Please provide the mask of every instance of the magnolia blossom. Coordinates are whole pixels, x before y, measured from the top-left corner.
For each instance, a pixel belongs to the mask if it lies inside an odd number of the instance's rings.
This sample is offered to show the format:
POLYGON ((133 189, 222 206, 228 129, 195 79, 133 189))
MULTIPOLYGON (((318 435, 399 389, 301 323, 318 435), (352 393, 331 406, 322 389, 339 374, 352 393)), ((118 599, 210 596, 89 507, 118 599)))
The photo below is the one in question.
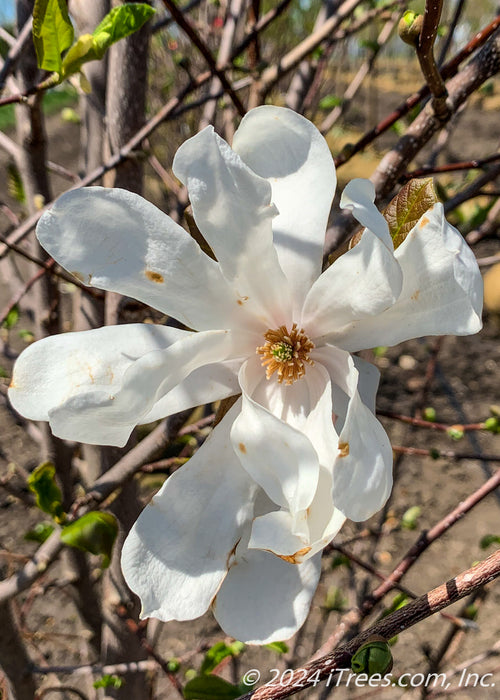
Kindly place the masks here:
POLYGON ((143 198, 120 189, 87 188, 66 193, 41 219, 36 232, 41 243, 58 262, 86 284, 133 297, 177 319, 191 330, 145 324, 123 325, 45 338, 26 349, 16 364, 10 395, 13 406, 28 418, 49 421, 55 436, 95 444, 124 445, 134 427, 191 407, 234 395, 241 395, 199 451, 165 483, 134 525, 123 548, 123 570, 130 587, 142 598, 143 616, 185 620, 202 615, 212 604, 216 618, 228 635, 257 644, 290 637, 305 620, 319 577, 321 552, 348 518, 358 521, 368 518, 385 503, 392 485, 392 454, 388 437, 374 414, 379 371, 351 352, 429 334, 470 334, 481 328, 482 283, 474 256, 457 231, 445 220, 440 202, 427 212, 395 251, 385 218, 375 208, 372 183, 355 179, 344 190, 340 206, 349 209, 365 229, 360 241, 322 273, 324 236, 337 178, 327 144, 311 122, 289 110, 264 105, 247 113, 235 135, 232 149, 209 126, 182 145, 175 157, 173 171, 188 191, 196 223, 216 258, 208 257, 185 230, 143 198))

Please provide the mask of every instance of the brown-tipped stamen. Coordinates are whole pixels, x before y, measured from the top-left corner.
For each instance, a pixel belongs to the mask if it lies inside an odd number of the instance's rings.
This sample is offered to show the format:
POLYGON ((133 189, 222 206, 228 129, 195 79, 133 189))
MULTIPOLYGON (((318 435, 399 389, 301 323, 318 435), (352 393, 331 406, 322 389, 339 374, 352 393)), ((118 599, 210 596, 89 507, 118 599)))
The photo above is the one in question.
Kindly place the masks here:
POLYGON ((314 344, 306 335, 303 328, 298 329, 295 322, 290 331, 283 325, 275 330, 269 330, 263 335, 266 341, 265 345, 258 347, 255 351, 262 356, 262 364, 266 369, 266 378, 270 379, 273 374, 277 373, 277 382, 290 385, 305 375, 305 364, 314 365, 308 354, 314 348, 314 344))

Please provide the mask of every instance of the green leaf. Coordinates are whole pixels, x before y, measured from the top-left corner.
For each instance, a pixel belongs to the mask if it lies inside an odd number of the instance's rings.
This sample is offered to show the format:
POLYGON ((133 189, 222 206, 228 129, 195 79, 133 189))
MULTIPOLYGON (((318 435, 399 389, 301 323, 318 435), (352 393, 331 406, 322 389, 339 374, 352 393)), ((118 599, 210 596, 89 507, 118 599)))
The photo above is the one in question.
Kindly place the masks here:
POLYGON ((416 529, 419 518, 421 514, 421 508, 418 506, 413 506, 406 510, 402 517, 402 521, 401 522, 404 529, 412 530, 416 529))
POLYGON ((284 642, 280 641, 276 641, 278 642, 273 642, 265 645, 265 648, 270 649, 268 650, 274 651, 280 654, 287 653, 289 649, 288 645, 284 642))
POLYGON ((337 611, 342 612, 345 608, 347 604, 346 598, 344 596, 341 589, 335 586, 329 586, 325 599, 324 606, 325 609, 331 611, 337 611))
POLYGON ((437 417, 437 413, 434 407, 425 407, 422 412, 422 416, 424 420, 431 422, 435 422, 437 417))
POLYGON ((413 179, 408 182, 387 206, 383 214, 389 226, 395 249, 403 242, 408 234, 428 210, 438 201, 432 178, 413 179))
POLYGON ((187 682, 183 689, 185 700, 233 700, 241 695, 240 688, 229 683, 218 676, 210 675, 200 675, 187 682))
POLYGON ((96 680, 93 684, 93 688, 121 688, 124 683, 123 679, 115 675, 105 674, 100 678, 96 680))
POLYGON ((119 40, 124 38, 139 30, 151 16, 155 13, 155 9, 149 5, 144 3, 128 3, 123 5, 113 8, 104 18, 94 31, 93 35, 99 45, 104 45, 108 48, 112 44, 119 40))
POLYGON ((485 549, 487 548, 492 544, 500 544, 500 536, 496 535, 492 535, 491 534, 484 536, 480 541, 480 545, 481 549, 485 549))
POLYGON ((2 325, 5 329, 10 330, 13 328, 18 321, 19 317, 19 310, 16 304, 10 310, 4 320, 2 325))
POLYGON ((67 0, 35 0, 33 15, 33 40, 37 56, 38 66, 43 69, 59 73, 61 72, 61 54, 73 44, 74 32, 68 13, 67 0))
POLYGON ((115 516, 107 512, 94 511, 87 513, 77 520, 63 528, 61 535, 62 542, 67 545, 97 555, 103 555, 102 566, 105 568, 109 566, 112 550, 118 531, 118 525, 115 516))
POLYGON ((48 513, 58 522, 63 522, 65 515, 62 506, 62 494, 55 480, 55 466, 50 462, 44 462, 34 469, 28 478, 28 485, 30 490, 35 494, 37 506, 44 512, 48 513))
POLYGON ((92 34, 85 34, 80 36, 77 41, 70 49, 62 62, 61 75, 64 78, 79 71, 84 64, 90 61, 102 59, 108 48, 114 43, 138 31, 156 11, 149 5, 141 3, 128 3, 112 9, 104 18, 92 34))
POLYGON ((343 100, 339 97, 335 95, 327 95, 320 100, 319 105, 320 109, 329 110, 333 108, 342 104, 343 100))
POLYGON ((25 533, 24 540, 37 542, 41 544, 47 540, 54 530, 54 526, 47 522, 41 522, 36 525, 33 529, 25 533))
POLYGON ((7 170, 8 175, 7 186, 9 194, 21 204, 26 204, 26 196, 24 187, 20 173, 17 167, 13 163, 9 163, 7 170))
POLYGON ((244 650, 245 645, 240 642, 236 641, 229 645, 224 642, 219 642, 212 646, 206 653, 200 669, 200 673, 205 674, 211 673, 219 664, 223 659, 229 656, 237 656, 244 650))

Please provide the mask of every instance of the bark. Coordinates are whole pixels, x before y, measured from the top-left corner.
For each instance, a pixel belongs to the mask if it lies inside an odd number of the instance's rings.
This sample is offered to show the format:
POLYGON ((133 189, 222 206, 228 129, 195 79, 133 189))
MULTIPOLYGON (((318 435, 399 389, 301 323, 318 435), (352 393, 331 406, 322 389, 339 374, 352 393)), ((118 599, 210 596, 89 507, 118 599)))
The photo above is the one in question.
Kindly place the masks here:
POLYGON ((30 672, 30 660, 27 654, 25 646, 19 633, 19 629, 12 612, 11 602, 7 601, 0 605, 0 622, 2 630, 0 637, 0 654, 2 669, 10 684, 10 693, 5 700, 33 700, 36 691, 36 687, 33 676, 30 672))

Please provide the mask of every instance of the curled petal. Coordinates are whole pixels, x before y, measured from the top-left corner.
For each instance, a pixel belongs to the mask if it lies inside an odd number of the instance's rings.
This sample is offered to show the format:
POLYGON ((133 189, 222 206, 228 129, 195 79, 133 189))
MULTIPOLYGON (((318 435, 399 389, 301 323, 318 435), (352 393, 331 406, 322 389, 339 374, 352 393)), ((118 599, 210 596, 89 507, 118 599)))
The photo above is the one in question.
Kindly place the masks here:
POLYGON ((214 613, 217 620, 226 633, 249 644, 264 644, 290 638, 302 625, 309 611, 311 601, 317 586, 321 569, 321 555, 319 554, 301 564, 291 564, 268 552, 243 549, 241 553, 237 550, 235 563, 230 569, 215 602, 214 613))
POLYGON ((271 188, 268 182, 254 173, 214 131, 212 127, 208 127, 181 145, 175 157, 173 167, 175 175, 187 186, 196 224, 210 245, 226 278, 238 293, 240 304, 269 327, 282 324, 288 319, 290 304, 287 281, 279 265, 272 237, 272 220, 277 212, 271 201, 271 188))
POLYGON ((262 369, 256 362, 248 361, 242 365, 239 376, 240 385, 243 393, 242 411, 235 421, 231 433, 231 440, 243 466, 274 502, 294 514, 308 507, 316 490, 319 466, 317 455, 309 439, 301 432, 271 413, 268 409, 255 401, 252 394, 262 375, 262 369))
POLYGON ((37 226, 37 235, 41 244, 58 263, 87 285, 130 296, 174 317, 191 328, 201 330, 232 327, 243 313, 237 302, 236 294, 223 278, 218 264, 202 252, 198 245, 187 232, 161 211, 138 195, 122 189, 91 187, 71 191, 63 194, 49 211, 43 214, 37 226))
POLYGON ((292 288, 295 313, 299 312, 308 289, 321 272, 324 237, 336 184, 336 175, 332 157, 325 139, 311 122, 291 110, 265 105, 252 110, 244 117, 233 139, 233 148, 253 171, 270 182, 272 189, 272 201, 280 212, 273 222, 274 242, 278 252, 279 260, 292 288))
POLYGON ((362 319, 345 328, 334 341, 339 346, 351 351, 383 345, 391 346, 408 339, 428 335, 442 335, 446 334, 465 335, 477 332, 481 329, 482 291, 482 279, 473 253, 458 231, 445 220, 442 203, 436 203, 432 209, 423 216, 394 253, 403 271, 403 287, 400 297, 392 307, 375 317, 362 319))
POLYGON ((296 518, 287 511, 280 510, 270 512, 255 518, 248 547, 258 549, 267 550, 283 558, 291 563, 300 563, 311 549, 306 521, 306 512, 302 511, 296 518))
MULTIPOLYGON (((333 468, 333 503, 347 517, 356 521, 366 520, 382 507, 390 494, 392 483, 392 449, 388 438, 382 426, 368 406, 363 401, 360 394, 360 376, 354 365, 353 358, 347 353, 332 347, 327 346, 318 350, 314 355, 329 371, 333 387, 333 407, 337 417, 336 427, 339 434, 338 447, 333 468)), ((370 398, 373 377, 368 375, 370 386, 365 394, 370 398)))
POLYGON ((375 196, 375 189, 373 184, 370 180, 362 178, 356 178, 349 182, 344 189, 341 198, 340 207, 351 211, 354 217, 367 229, 376 235, 388 249, 392 251, 394 247, 387 222, 374 204, 375 196))
POLYGON ((342 327, 358 319, 379 314, 394 304, 402 290, 402 271, 392 251, 374 235, 369 231, 365 231, 360 240, 353 248, 342 255, 315 281, 305 300, 301 322, 313 339, 327 335, 332 343, 335 336, 342 333, 342 327))
POLYGON ((242 468, 231 447, 229 433, 231 424, 240 409, 241 402, 237 402, 189 462, 170 476, 133 526, 124 544, 122 555, 122 569, 128 585, 142 600, 142 617, 153 616, 165 621, 194 619, 206 611, 224 580, 228 566, 238 542, 249 525, 253 510, 253 503, 257 488, 242 468))

